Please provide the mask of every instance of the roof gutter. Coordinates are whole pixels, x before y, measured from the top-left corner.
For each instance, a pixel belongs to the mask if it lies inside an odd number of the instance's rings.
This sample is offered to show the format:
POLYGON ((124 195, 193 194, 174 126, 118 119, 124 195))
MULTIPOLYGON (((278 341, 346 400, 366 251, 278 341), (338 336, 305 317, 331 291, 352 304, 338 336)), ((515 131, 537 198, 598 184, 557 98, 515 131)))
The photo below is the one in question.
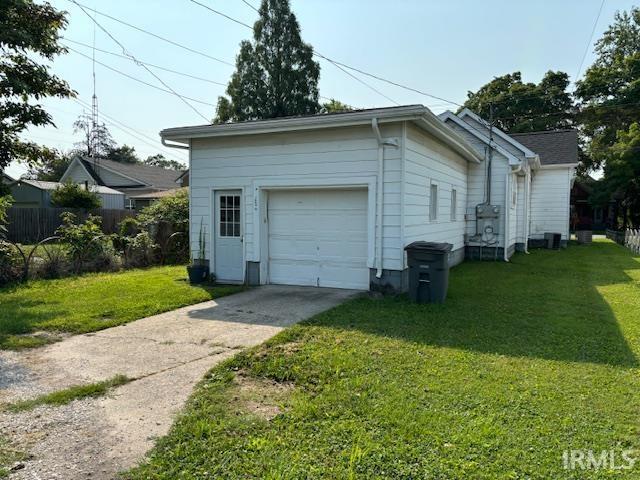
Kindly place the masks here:
POLYGON ((164 137, 161 137, 161 142, 163 146, 170 148, 174 148, 188 150, 190 146, 172 143, 168 143, 164 137))

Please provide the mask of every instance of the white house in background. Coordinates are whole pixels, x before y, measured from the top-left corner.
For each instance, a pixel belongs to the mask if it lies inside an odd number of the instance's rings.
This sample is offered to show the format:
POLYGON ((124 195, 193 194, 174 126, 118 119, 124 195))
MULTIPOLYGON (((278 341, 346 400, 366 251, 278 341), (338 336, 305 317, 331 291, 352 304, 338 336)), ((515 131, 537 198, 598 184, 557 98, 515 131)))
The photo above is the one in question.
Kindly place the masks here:
MULTIPOLYGON (((201 228, 206 234, 206 255, 212 270, 222 282, 274 283, 362 289, 389 288, 404 290, 407 286, 405 246, 417 240, 452 243, 451 264, 461 263, 476 234, 475 206, 483 201, 485 153, 469 136, 466 129, 454 129, 421 104, 332 114, 168 129, 161 132, 162 139, 189 150, 191 249, 197 256, 201 228)), ((505 187, 508 175, 519 176, 518 165, 537 166, 538 156, 525 148, 519 161, 514 145, 500 146, 507 160, 493 162, 492 202, 509 216, 484 219, 482 225, 495 224, 490 248, 507 258, 517 237, 519 222, 523 244, 528 236, 524 222, 516 213, 526 209, 505 187), (510 239, 494 241, 508 230, 510 239)))
POLYGON ((160 197, 159 193, 168 190, 172 190, 180 187, 182 183, 182 171, 171 170, 142 164, 124 163, 95 157, 86 157, 76 156, 71 163, 59 181, 102 186, 117 190, 124 194, 127 208, 138 208, 137 202, 142 206, 148 205, 150 200, 160 197))

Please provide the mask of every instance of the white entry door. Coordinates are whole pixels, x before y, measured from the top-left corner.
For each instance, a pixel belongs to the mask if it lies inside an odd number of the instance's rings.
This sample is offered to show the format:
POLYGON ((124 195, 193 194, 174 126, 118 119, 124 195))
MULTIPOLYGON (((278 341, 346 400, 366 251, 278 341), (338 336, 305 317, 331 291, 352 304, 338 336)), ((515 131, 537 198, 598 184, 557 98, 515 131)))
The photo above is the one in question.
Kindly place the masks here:
POLYGON ((231 190, 229 191, 216 191, 214 206, 215 233, 214 246, 215 251, 214 268, 217 281, 237 283, 243 281, 243 232, 241 216, 242 208, 242 195, 240 190, 231 190))
POLYGON ((271 191, 268 196, 269 250, 269 283, 357 289, 369 289, 369 270, 367 266, 368 241, 367 228, 367 191, 363 189, 356 190, 338 189, 321 189, 317 190, 293 190, 271 191))

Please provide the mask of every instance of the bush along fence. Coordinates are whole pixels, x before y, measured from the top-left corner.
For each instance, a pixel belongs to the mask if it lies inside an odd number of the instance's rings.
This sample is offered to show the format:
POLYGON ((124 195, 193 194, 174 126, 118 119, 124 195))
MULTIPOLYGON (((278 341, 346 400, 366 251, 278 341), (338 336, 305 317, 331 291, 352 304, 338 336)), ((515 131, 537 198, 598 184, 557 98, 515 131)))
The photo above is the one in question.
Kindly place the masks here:
POLYGON ((81 221, 85 221, 91 215, 100 217, 102 233, 109 234, 118 232, 118 225, 126 218, 133 216, 137 213, 127 210, 121 210, 99 209, 89 212, 83 210, 59 208, 20 208, 14 207, 7 210, 7 240, 15 243, 28 244, 34 244, 54 235, 56 231, 62 224, 61 215, 66 212, 71 212, 81 221))
POLYGON ((606 230, 606 237, 614 241, 619 244, 624 246, 628 248, 633 252, 640 255, 640 229, 629 229, 622 231, 606 230))
POLYGON ((61 214, 60 223, 51 236, 40 240, 33 245, 25 245, 11 240, 7 234, 10 229, 7 197, 0 197, 0 286, 36 278, 55 278, 87 272, 99 272, 172 263, 186 263, 189 257, 188 226, 188 195, 184 192, 171 197, 166 197, 146 208, 136 217, 127 215, 117 225, 104 228, 103 217, 93 215, 79 216, 67 210, 61 214), (113 229, 115 233, 104 233, 108 229, 113 229))

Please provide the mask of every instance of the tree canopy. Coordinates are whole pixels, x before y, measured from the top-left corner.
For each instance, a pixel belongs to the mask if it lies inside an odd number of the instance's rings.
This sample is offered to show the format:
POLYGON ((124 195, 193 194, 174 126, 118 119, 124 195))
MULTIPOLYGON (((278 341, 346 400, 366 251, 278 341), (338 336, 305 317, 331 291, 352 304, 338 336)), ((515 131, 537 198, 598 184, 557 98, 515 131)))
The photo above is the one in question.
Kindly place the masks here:
POLYGON ((596 43, 595 50, 597 56, 592 66, 588 68, 583 79, 577 82, 576 95, 580 100, 580 119, 585 135, 588 139, 587 147, 592 168, 599 168, 607 158, 607 149, 619 140, 618 132, 628 130, 632 123, 640 121, 640 8, 633 8, 631 12, 616 13, 613 23, 596 43))
POLYGON ((215 122, 220 123, 234 121, 241 121, 318 113, 320 109, 318 83, 320 68, 319 64, 313 60, 313 48, 302 41, 298 21, 290 9, 289 0, 263 0, 259 10, 259 18, 255 23, 253 29, 253 41, 243 41, 240 45, 240 51, 236 59, 236 70, 233 74, 226 91, 228 97, 219 97, 215 122))
POLYGON ((353 111, 354 109, 353 107, 342 102, 338 100, 331 98, 330 100, 322 104, 321 109, 321 113, 338 113, 342 112, 353 111))
POLYGON ((54 153, 51 149, 20 139, 19 134, 31 126, 54 125, 52 118, 38 102, 45 97, 68 97, 75 94, 66 82, 50 73, 50 67, 37 61, 38 56, 50 61, 67 51, 59 44, 60 32, 67 24, 65 13, 56 10, 49 3, 36 3, 31 0, 2 0, 0 4, 0 172, 12 161, 16 160, 33 164, 50 159, 54 153))
POLYGON ((516 72, 496 77, 475 92, 468 92, 468 98, 464 105, 485 119, 489 119, 493 108, 493 118, 497 127, 504 131, 511 133, 517 133, 557 129, 571 127, 574 122, 575 111, 572 96, 567 90, 570 82, 567 74, 563 72, 548 71, 539 83, 526 83, 522 81, 521 72, 516 72))

